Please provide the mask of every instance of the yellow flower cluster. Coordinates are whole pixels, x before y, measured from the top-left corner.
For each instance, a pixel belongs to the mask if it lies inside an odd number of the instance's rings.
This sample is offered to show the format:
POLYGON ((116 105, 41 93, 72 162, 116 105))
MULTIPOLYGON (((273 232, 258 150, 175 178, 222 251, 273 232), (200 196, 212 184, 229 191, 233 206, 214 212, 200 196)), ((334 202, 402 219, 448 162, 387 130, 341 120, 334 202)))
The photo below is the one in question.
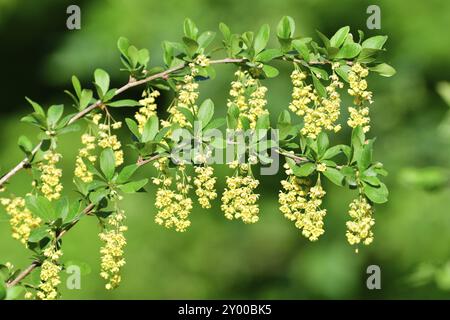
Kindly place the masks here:
POLYGON ((175 103, 168 110, 170 117, 170 121, 161 121, 162 126, 166 127, 171 125, 172 123, 176 123, 183 127, 190 125, 184 115, 180 112, 179 108, 185 108, 195 113, 197 110, 196 102, 199 96, 198 88, 199 84, 195 82, 195 76, 199 73, 198 66, 205 67, 209 65, 209 59, 203 55, 199 55, 193 62, 189 63, 190 74, 185 75, 183 79, 183 83, 177 87, 178 91, 177 99, 175 103))
POLYGON ((57 286, 61 283, 59 274, 63 268, 58 264, 58 262, 63 253, 59 250, 57 250, 53 245, 46 248, 43 253, 46 258, 41 266, 40 277, 41 282, 40 282, 36 296, 39 300, 52 300, 56 299, 58 295, 57 286))
POLYGON ((371 206, 365 197, 361 196, 351 202, 349 206, 349 214, 352 220, 346 222, 347 229, 346 236, 348 241, 351 245, 358 244, 361 242, 366 245, 372 244, 373 240, 373 232, 370 230, 375 223, 375 221, 372 216, 373 211, 371 206))
POLYGON ((126 244, 126 240, 124 233, 128 228, 122 224, 125 218, 124 210, 117 209, 117 211, 108 217, 105 228, 99 235, 99 237, 103 243, 103 245, 100 250, 101 256, 101 269, 100 276, 108 281, 105 287, 108 290, 117 288, 121 281, 120 269, 125 265, 125 260, 123 257, 124 251, 124 247, 126 244))
MULTIPOLYGON (((288 108, 298 115, 304 117, 304 126, 301 130, 302 134, 314 139, 323 129, 337 131, 341 129, 340 125, 336 123, 340 114, 340 108, 341 100, 340 95, 337 91, 338 88, 343 88, 343 83, 339 81, 338 77, 334 72, 330 77, 331 83, 326 87, 327 97, 325 98, 319 97, 315 89, 310 85, 305 85, 304 81, 307 75, 296 68, 291 74, 291 78, 293 86, 292 100, 288 108)), ((337 66, 333 65, 333 71, 337 66)))
POLYGON ((213 176, 215 170, 210 166, 207 165, 203 166, 199 166, 195 168, 196 176, 194 180, 194 184, 196 187, 196 194, 198 197, 199 204, 204 208, 211 208, 211 203, 209 202, 213 200, 217 197, 217 193, 215 189, 216 177, 213 176))
POLYGON ((93 180, 93 173, 89 171, 85 163, 84 164, 84 159, 92 163, 96 162, 97 157, 90 152, 95 149, 95 140, 96 140, 95 136, 86 133, 82 135, 81 140, 83 147, 79 151, 76 161, 75 171, 74 173, 76 177, 80 178, 83 182, 88 183, 93 180))
POLYGON ((144 127, 148 120, 151 116, 156 115, 157 106, 156 102, 156 98, 160 95, 159 91, 155 90, 151 92, 149 90, 145 90, 142 95, 143 99, 139 100, 139 104, 143 106, 139 108, 139 109, 134 116, 138 123, 138 129, 141 134, 144 129, 144 127))
POLYGON ((62 191, 63 187, 60 181, 62 174, 62 170, 56 167, 56 165, 59 161, 61 159, 61 155, 57 153, 53 150, 48 150, 45 154, 42 161, 39 165, 39 169, 41 173, 40 179, 42 184, 40 187, 40 189, 44 196, 49 200, 55 200, 59 199, 62 191))
POLYGON ((188 193, 191 186, 189 185, 190 177, 187 177, 185 173, 185 167, 179 164, 178 169, 179 173, 176 173, 175 180, 166 174, 168 158, 163 158, 155 162, 155 166, 160 172, 157 178, 153 178, 153 183, 159 187, 157 191, 155 205, 158 210, 155 218, 155 222, 160 225, 163 225, 167 228, 175 228, 176 231, 183 232, 189 227, 191 223, 188 218, 193 206, 192 201, 188 196, 188 193), (175 190, 171 187, 175 183, 175 190))
MULTIPOLYGON (((228 108, 235 104, 239 109, 240 115, 249 119, 250 127, 255 128, 257 120, 261 115, 268 114, 268 111, 264 108, 267 104, 266 94, 267 92, 267 87, 260 85, 259 81, 251 77, 247 71, 239 70, 235 72, 236 80, 231 82, 231 88, 229 93, 231 97, 227 103, 228 108)), ((243 126, 239 121, 239 129, 243 126)))
MULTIPOLYGON (((239 174, 229 177, 227 177, 226 182, 227 186, 221 198, 222 202, 221 208, 224 213, 226 218, 231 220, 234 219, 241 219, 245 223, 256 223, 259 219, 259 209, 257 202, 259 195, 254 192, 259 184, 259 181, 252 177, 249 172, 245 172, 247 176, 243 176, 239 174)), ((243 168, 241 164, 241 169, 244 169, 249 165, 244 163, 243 168)))
POLYGON ((121 122, 115 122, 112 124, 110 124, 110 117, 107 118, 107 122, 102 124, 98 124, 102 116, 101 114, 96 114, 93 118, 94 124, 98 125, 99 133, 98 131, 99 139, 98 144, 102 149, 110 148, 114 151, 115 161, 115 166, 120 166, 124 160, 123 155, 123 150, 121 150, 121 143, 118 139, 117 135, 111 133, 112 129, 116 130, 121 128, 122 124, 121 122))
POLYGON ((12 229, 12 237, 20 241, 21 243, 26 244, 30 235, 31 231, 39 226, 42 220, 38 217, 33 217, 32 213, 26 208, 24 199, 20 197, 16 197, 11 199, 4 198, 0 199, 0 203, 4 206, 6 211, 10 217, 9 221, 12 229))
POLYGON ((323 219, 326 214, 326 210, 320 208, 322 203, 322 199, 326 193, 318 182, 314 187, 308 187, 308 181, 300 179, 293 175, 288 165, 285 164, 286 172, 289 177, 281 182, 283 189, 279 194, 279 198, 280 210, 288 220, 294 221, 297 228, 302 230, 302 234, 311 241, 316 241, 324 232, 323 228, 324 224, 323 219))
POLYGON ((370 123, 369 112, 369 108, 364 106, 365 101, 372 103, 372 92, 367 90, 368 85, 365 79, 369 73, 368 69, 364 67, 359 63, 355 63, 352 67, 348 75, 350 87, 348 90, 349 94, 354 97, 354 103, 358 108, 352 107, 348 108, 350 116, 347 122, 348 125, 353 128, 360 126, 362 127, 364 132, 368 132, 370 130, 369 121, 370 123))

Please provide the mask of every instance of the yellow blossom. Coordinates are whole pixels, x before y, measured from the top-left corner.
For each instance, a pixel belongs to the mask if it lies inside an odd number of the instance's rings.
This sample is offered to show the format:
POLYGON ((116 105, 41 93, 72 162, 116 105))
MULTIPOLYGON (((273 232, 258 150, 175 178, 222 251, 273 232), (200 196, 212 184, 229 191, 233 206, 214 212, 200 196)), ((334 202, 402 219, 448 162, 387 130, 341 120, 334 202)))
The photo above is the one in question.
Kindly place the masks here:
POLYGON ((138 129, 141 134, 144 129, 144 127, 148 120, 151 116, 156 115, 157 106, 156 102, 156 98, 160 95, 159 91, 155 90, 151 92, 149 90, 145 90, 142 95, 143 99, 139 100, 139 103, 141 106, 134 116, 138 123, 138 129))
POLYGON ((350 115, 347 123, 350 127, 354 128, 358 126, 362 127, 364 132, 368 132, 370 129, 369 123, 370 121, 369 115, 369 111, 368 107, 364 107, 364 103, 366 102, 372 103, 372 92, 367 90, 367 82, 364 78, 368 76, 369 73, 367 68, 356 62, 352 67, 350 72, 348 76, 350 88, 348 90, 349 94, 354 97, 354 103, 356 107, 350 107, 348 108, 350 115))
POLYGON ((259 195, 254 192, 260 182, 254 178, 248 173, 245 177, 238 174, 231 177, 227 177, 226 182, 227 186, 221 198, 222 202, 221 208, 224 213, 226 218, 231 219, 240 219, 245 223, 256 223, 259 219, 259 208, 257 202, 259 195))
POLYGON ((333 73, 330 77, 331 82, 326 88, 327 97, 319 97, 315 89, 310 85, 305 85, 303 80, 307 77, 305 72, 296 69, 292 72, 291 77, 293 87, 292 100, 289 106, 290 110, 303 117, 304 123, 301 133, 311 138, 315 139, 320 132, 324 129, 336 132, 340 130, 341 126, 336 123, 340 114, 340 109, 341 99, 337 89, 343 87, 343 83, 339 81, 338 77, 334 72, 335 65, 333 68, 333 73))
POLYGON ((20 197, 16 197, 11 199, 4 198, 0 199, 0 203, 4 206, 6 211, 10 217, 9 221, 12 229, 12 237, 20 241, 21 243, 26 244, 32 230, 40 226, 41 220, 39 217, 33 217, 32 213, 26 208, 24 199, 20 197))
POLYGON ((369 246, 373 241, 373 233, 371 229, 375 222, 372 216, 373 210, 371 206, 363 195, 359 197, 351 202, 349 206, 349 216, 353 219, 346 222, 347 230, 346 234, 348 242, 352 245, 362 243, 369 246))
MULTIPOLYGON (((235 72, 236 80, 231 83, 231 88, 229 93, 231 98, 227 101, 227 106, 230 107, 234 105, 238 107, 240 111, 240 115, 248 119, 252 129, 255 128, 258 118, 265 114, 269 114, 265 108, 267 104, 266 95, 267 91, 267 87, 263 86, 255 79, 253 79, 247 71, 239 70, 235 72)), ((242 128, 242 124, 239 120, 239 128, 242 128)))
POLYGON ((57 286, 61 283, 59 274, 63 268, 57 263, 62 255, 61 251, 56 249, 53 244, 45 249, 43 253, 46 258, 43 262, 41 266, 40 277, 40 282, 36 296, 39 300, 55 300, 58 296, 57 286))
POLYGON ((88 183, 93 180, 93 173, 89 171, 85 163, 84 164, 85 159, 93 164, 96 160, 96 156, 92 155, 91 151, 95 149, 95 140, 96 140, 95 136, 86 133, 82 135, 81 139, 83 146, 79 151, 77 158, 76 157, 75 175, 83 181, 83 182, 88 183))
POLYGON ((124 251, 124 247, 126 244, 126 240, 124 233, 128 228, 122 224, 125 219, 124 210, 117 209, 117 211, 110 215, 107 220, 104 230, 99 235, 103 245, 100 250, 101 256, 101 269, 100 276, 107 281, 105 288, 109 290, 115 288, 120 284, 121 280, 120 272, 122 267, 125 265, 125 260, 123 257, 124 251))
POLYGON ((199 166, 195 168, 196 176, 194 180, 194 184, 196 188, 195 192, 198 197, 198 201, 203 208, 211 208, 211 203, 209 202, 217 197, 217 193, 215 189, 216 177, 213 176, 215 170, 210 166, 199 166))
POLYGON ((61 155, 57 153, 53 150, 50 150, 45 153, 43 161, 39 164, 39 168, 41 171, 41 177, 40 175, 41 184, 40 189, 44 196, 49 200, 55 200, 59 199, 62 191, 63 187, 60 181, 62 174, 62 170, 56 167, 56 164, 60 161, 61 155))

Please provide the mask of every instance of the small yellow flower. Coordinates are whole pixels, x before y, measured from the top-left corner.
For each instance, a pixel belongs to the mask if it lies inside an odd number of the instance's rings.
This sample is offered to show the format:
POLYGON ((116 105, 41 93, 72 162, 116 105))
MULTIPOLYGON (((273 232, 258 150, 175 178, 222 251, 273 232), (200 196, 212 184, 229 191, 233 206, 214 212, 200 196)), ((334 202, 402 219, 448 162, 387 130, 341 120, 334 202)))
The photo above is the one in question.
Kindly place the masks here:
POLYGON ((40 226, 41 222, 41 219, 32 215, 31 211, 26 208, 24 199, 20 197, 16 197, 11 199, 3 198, 0 199, 0 203, 4 206, 6 211, 10 217, 9 221, 12 229, 12 237, 18 240, 25 245, 27 242, 29 237, 32 230, 40 226))
POLYGON ((347 230, 346 234, 348 242, 352 245, 358 244, 362 242, 365 245, 370 245, 373 241, 373 233, 371 229, 375 222, 372 216, 373 212, 373 209, 364 196, 360 196, 360 197, 352 201, 349 206, 349 216, 353 219, 346 222, 347 230))
POLYGON ((118 209, 118 210, 108 217, 107 222, 103 231, 99 235, 100 240, 104 243, 100 250, 101 256, 101 269, 100 276, 107 281, 105 287, 108 291, 119 286, 121 279, 120 272, 122 268, 126 263, 123 257, 126 240, 124 233, 127 229, 123 224, 125 217, 123 210, 118 209))
POLYGON ((40 189, 44 196, 50 201, 59 199, 63 188, 62 184, 60 182, 62 175, 62 170, 56 167, 56 164, 60 161, 61 155, 57 153, 53 150, 50 150, 45 153, 44 157, 43 162, 39 164, 39 168, 41 172, 40 181, 41 179, 41 184, 40 189))
POLYGON ((256 223, 259 219, 259 208, 257 202, 259 195, 254 192, 260 182, 248 174, 246 176, 236 175, 231 177, 227 177, 226 181, 227 187, 222 196, 222 203, 221 208, 224 213, 226 218, 231 220, 236 219, 240 219, 245 223, 256 223))

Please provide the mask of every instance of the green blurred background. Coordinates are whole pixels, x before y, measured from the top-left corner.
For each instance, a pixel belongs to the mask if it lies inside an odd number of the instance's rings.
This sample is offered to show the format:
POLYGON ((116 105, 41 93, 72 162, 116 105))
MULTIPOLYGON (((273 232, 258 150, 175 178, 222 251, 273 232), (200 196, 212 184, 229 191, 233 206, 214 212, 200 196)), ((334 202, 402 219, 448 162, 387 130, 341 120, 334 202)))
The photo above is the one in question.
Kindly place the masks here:
MULTIPOLYGON (((182 234, 157 226, 153 223, 155 190, 149 185, 149 193, 128 196, 124 201, 129 226, 123 282, 119 290, 108 292, 99 276, 99 227, 93 219, 85 219, 64 238, 64 259, 85 266, 81 291, 62 288, 63 298, 76 299, 261 298, 288 299, 325 298, 330 299, 365 298, 450 298, 450 188, 443 187, 424 190, 409 182, 403 173, 405 168, 439 166, 448 169, 450 162, 449 139, 439 135, 436 129, 449 109, 436 92, 436 83, 450 79, 450 2, 437 0, 421 1, 334 1, 316 0, 268 1, 181 1, 131 0, 77 1, 82 13, 81 30, 66 30, 66 9, 73 1, 52 1, 0 0, 0 93, 1 173, 15 164, 23 156, 15 143, 21 133, 35 138, 36 131, 18 121, 30 110, 24 99, 25 95, 45 105, 70 102, 63 90, 70 87, 70 76, 75 73, 85 85, 91 84, 94 68, 109 70, 117 87, 126 81, 126 75, 121 72, 116 43, 119 36, 127 36, 133 44, 150 49, 152 66, 162 65, 161 42, 167 40, 178 41, 182 35, 182 22, 185 17, 193 18, 201 30, 216 30, 220 21, 227 23, 235 33, 257 29, 262 23, 269 23, 273 30, 282 15, 292 15, 297 23, 297 35, 316 37, 316 29, 330 36, 341 26, 350 25, 353 32, 362 28, 368 35, 388 34, 387 61, 399 71, 394 78, 370 77, 369 84, 375 95, 375 101, 371 108, 373 123, 370 135, 377 136, 375 156, 391 172, 386 181, 390 189, 390 202, 376 207, 375 243, 356 254, 346 241, 345 226, 348 204, 356 194, 326 184, 326 232, 318 242, 311 243, 278 211, 277 194, 281 177, 261 177, 261 220, 253 226, 226 220, 220 210, 219 201, 209 211, 193 208, 191 229, 182 234), (381 6, 381 30, 366 30, 366 8, 370 3, 381 6), (366 267, 372 264, 381 266, 382 290, 366 289, 366 267)), ((24 267, 30 260, 30 256, 20 243, 11 238, 6 214, 0 208, 0 260, 24 267)), ((217 79, 201 83, 201 99, 211 97, 223 115, 233 68, 219 65, 217 79)), ((280 65, 282 76, 266 82, 269 89, 269 108, 275 116, 289 104, 291 90, 288 65, 280 65)), ((65 192, 73 196, 70 184, 80 136, 75 133, 63 137, 60 144, 64 156, 65 192)), ((23 171, 11 181, 7 191, 23 196, 29 189, 30 176, 23 171)), ((218 168, 219 191, 223 190, 226 168, 218 168)), ((344 141, 351 133, 346 128, 333 141, 344 141)), ((144 168, 141 175, 152 176, 152 168, 144 168)), ((166 95, 159 101, 162 108, 171 97, 166 95)), ((137 97, 139 90, 129 92, 129 97, 137 97)), ((125 145, 131 138, 125 135, 121 138, 125 145)))

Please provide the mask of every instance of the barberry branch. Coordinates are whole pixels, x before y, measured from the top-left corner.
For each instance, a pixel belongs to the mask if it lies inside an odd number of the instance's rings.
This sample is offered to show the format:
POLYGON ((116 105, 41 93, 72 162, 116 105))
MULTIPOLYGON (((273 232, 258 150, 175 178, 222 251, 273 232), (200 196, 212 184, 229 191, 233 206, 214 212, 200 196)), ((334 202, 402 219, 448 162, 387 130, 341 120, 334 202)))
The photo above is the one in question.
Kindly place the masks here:
MULTIPOLYGON (((180 65, 169 69, 164 71, 147 77, 141 80, 135 80, 131 79, 128 83, 116 90, 115 95, 116 96, 131 88, 144 84, 157 79, 162 79, 166 80, 169 75, 173 73, 181 70, 187 66, 184 63, 180 65)), ((31 158, 37 153, 40 148, 42 141, 40 141, 36 147, 32 151, 30 155, 25 158, 20 162, 12 169, 0 178, 0 189, 12 177, 27 166, 31 158)), ((73 116, 68 122, 67 125, 70 125, 82 118, 88 114, 95 109, 104 104, 99 100, 89 106, 73 116)), ((245 59, 239 59, 226 58, 222 59, 209 61, 212 64, 242 63, 245 59)))

